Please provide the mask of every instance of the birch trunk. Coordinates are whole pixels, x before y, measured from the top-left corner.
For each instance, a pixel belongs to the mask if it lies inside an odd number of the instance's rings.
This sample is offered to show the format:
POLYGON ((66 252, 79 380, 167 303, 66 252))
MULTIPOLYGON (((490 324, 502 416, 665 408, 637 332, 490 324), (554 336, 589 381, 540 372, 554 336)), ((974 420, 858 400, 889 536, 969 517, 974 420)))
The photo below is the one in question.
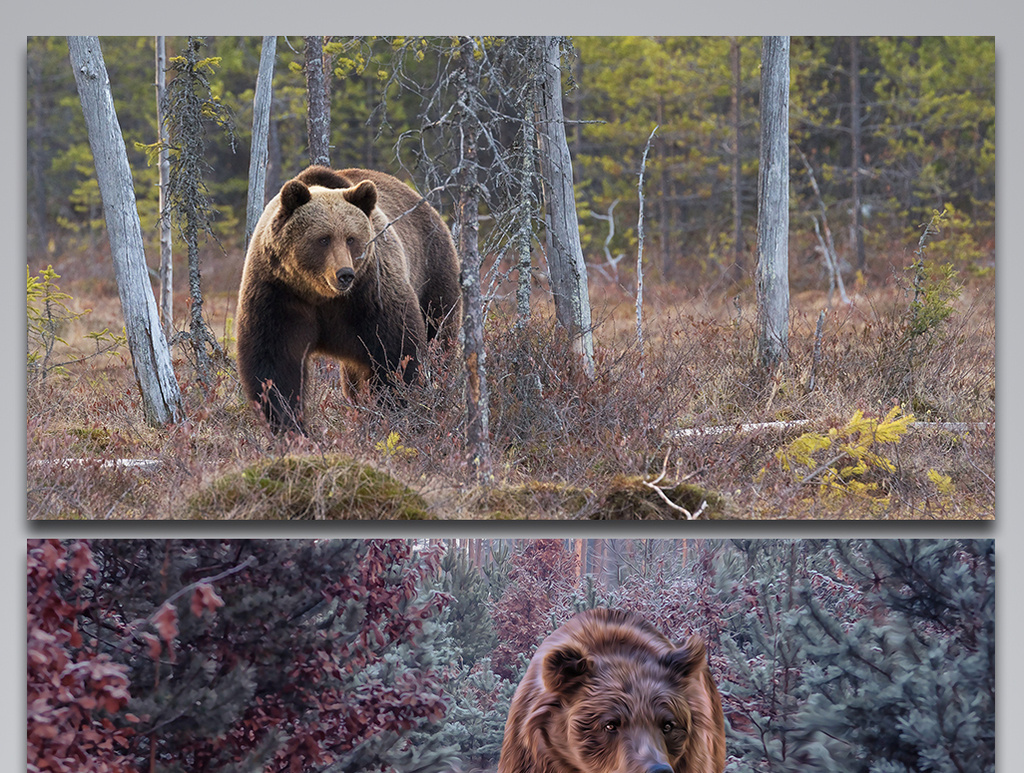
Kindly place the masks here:
POLYGON ((93 36, 68 36, 70 58, 82 105, 99 185, 130 352, 142 399, 145 418, 150 425, 162 426, 179 420, 182 416, 181 398, 165 336, 161 328, 145 259, 141 229, 126 150, 118 122, 98 38, 93 36))
POLYGON ((788 243, 789 142, 788 129, 789 99, 789 37, 764 37, 762 49, 761 98, 761 141, 758 185, 757 282, 758 321, 758 358, 764 368, 771 369, 787 359, 789 318, 788 243))
POLYGON ((272 86, 277 36, 263 36, 260 63, 256 83, 253 107, 253 124, 250 157, 245 240, 246 248, 265 205, 266 195, 266 176, 269 153, 268 142, 272 96, 272 86))
POLYGON ((581 357, 586 375, 593 378, 594 362, 591 315, 586 268, 582 251, 574 196, 572 165, 567 143, 562 102, 560 38, 543 36, 542 86, 539 96, 541 167, 547 194, 547 246, 550 280, 558 321, 569 333, 575 352, 581 357))

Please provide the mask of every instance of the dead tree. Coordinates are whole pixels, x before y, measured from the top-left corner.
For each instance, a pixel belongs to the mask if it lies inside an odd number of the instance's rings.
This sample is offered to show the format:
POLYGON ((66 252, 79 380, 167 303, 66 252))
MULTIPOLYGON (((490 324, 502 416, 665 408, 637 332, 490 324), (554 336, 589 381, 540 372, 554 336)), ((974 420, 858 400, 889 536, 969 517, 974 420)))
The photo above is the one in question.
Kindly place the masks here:
POLYGON ((473 38, 460 37, 457 53, 459 58, 458 117, 461 139, 457 177, 458 191, 458 250, 461 267, 460 277, 463 295, 463 334, 467 412, 466 449, 469 466, 476 481, 485 482, 491 478, 489 438, 489 404, 487 392, 486 355, 484 336, 484 312, 481 288, 481 255, 479 249, 478 207, 480 197, 477 162, 479 126, 477 112, 480 95, 480 71, 474 55, 475 45, 473 38))
POLYGON ((260 61, 256 84, 253 105, 253 123, 250 156, 245 240, 246 248, 265 205, 266 193, 266 175, 268 159, 268 142, 272 96, 272 86, 277 36, 263 36, 260 61))
POLYGON ((857 269, 863 273, 866 269, 866 257, 863 236, 861 190, 860 182, 861 146, 861 126, 860 63, 858 38, 853 36, 849 40, 851 61, 850 70, 851 110, 851 174, 852 180, 853 238, 857 269))
POLYGON ((173 264, 172 239, 170 219, 165 212, 167 204, 167 190, 169 183, 169 171, 170 167, 164 125, 163 107, 166 83, 166 42, 164 36, 157 36, 155 45, 156 51, 156 80, 158 151, 160 232, 160 266, 159 270, 160 286, 160 313, 165 335, 169 340, 174 333, 173 316, 173 264))
POLYGON ((330 136, 330 108, 329 93, 330 83, 327 77, 323 40, 322 36, 309 36, 304 38, 305 43, 303 68, 307 86, 307 123, 310 163, 330 166, 329 140, 330 136))
POLYGON ((758 182, 757 282, 758 360, 763 369, 772 370, 788 358, 789 300, 788 256, 789 200, 789 37, 763 37, 761 85, 761 143, 758 182))
POLYGON ((581 359, 585 373, 592 378, 594 374, 594 360, 591 313, 586 268, 581 246, 573 185, 572 163, 566 139, 561 86, 561 37, 541 37, 542 53, 541 65, 542 87, 539 92, 539 128, 541 169, 545 187, 547 252, 549 272, 558 321, 568 331, 574 350, 581 359))
POLYGON ((181 396, 172 366, 169 348, 160 324, 145 257, 141 229, 127 154, 114 107, 108 76, 97 36, 68 37, 69 53, 84 114, 102 200, 129 348, 147 423, 160 426, 179 421, 182 416, 181 396))
POLYGON ((167 126, 168 146, 171 153, 171 171, 168 190, 169 211, 187 247, 189 268, 190 324, 188 332, 179 335, 190 344, 199 381, 208 386, 212 383, 213 362, 210 351, 219 359, 223 359, 223 349, 204 320, 199 248, 200 232, 212 236, 211 217, 214 211, 204 180, 208 167, 205 154, 205 122, 211 120, 227 131, 233 142, 229 113, 225 106, 212 97, 208 74, 213 65, 213 60, 199 58, 203 40, 189 36, 183 55, 172 59, 169 66, 175 73, 175 79, 168 85, 164 110, 167 126))

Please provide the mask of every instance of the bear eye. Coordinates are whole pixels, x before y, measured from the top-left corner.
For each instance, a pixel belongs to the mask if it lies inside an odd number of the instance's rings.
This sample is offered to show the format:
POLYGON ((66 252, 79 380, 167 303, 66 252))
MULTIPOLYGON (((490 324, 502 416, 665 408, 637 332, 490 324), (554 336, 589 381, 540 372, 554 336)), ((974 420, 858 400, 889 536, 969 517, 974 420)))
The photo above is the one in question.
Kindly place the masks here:
POLYGON ((346 242, 347 246, 350 248, 354 247, 357 243, 357 240, 353 237, 347 237, 346 242))
POLYGON ((330 236, 321 236, 316 240, 318 245, 324 247, 328 246, 330 242, 330 236))

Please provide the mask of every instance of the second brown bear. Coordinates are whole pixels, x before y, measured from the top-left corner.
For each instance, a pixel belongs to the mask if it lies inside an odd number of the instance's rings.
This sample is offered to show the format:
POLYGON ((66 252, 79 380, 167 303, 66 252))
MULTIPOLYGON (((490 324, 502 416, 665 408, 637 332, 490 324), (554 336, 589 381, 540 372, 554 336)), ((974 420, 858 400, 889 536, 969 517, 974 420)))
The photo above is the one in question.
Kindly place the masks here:
POLYGON ((640 617, 628 612, 598 608, 578 614, 546 638, 534 654, 511 702, 497 773, 722 773, 725 766, 725 729, 720 697, 708 668, 705 646, 697 636, 678 647, 640 617))
POLYGON ((314 165, 286 183, 266 207, 254 231, 246 256, 239 296, 237 318, 238 368, 248 400, 258 402, 272 429, 303 431, 303 389, 308 358, 317 353, 338 359, 350 380, 368 379, 375 387, 395 383, 399 373, 407 384, 415 381, 426 342, 436 337, 448 343, 455 340, 462 319, 458 261, 451 234, 437 212, 410 187, 388 174, 364 169, 335 170, 314 165))

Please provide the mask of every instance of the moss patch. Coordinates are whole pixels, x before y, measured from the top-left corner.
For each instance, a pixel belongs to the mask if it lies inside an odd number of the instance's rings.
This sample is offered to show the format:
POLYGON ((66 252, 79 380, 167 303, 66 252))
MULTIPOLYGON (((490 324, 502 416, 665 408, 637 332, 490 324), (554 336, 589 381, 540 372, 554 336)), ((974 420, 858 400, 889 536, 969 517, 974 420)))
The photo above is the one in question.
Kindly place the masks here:
MULTIPOLYGON (((596 520, 686 520, 686 515, 670 507, 661 496, 644 483, 645 478, 637 476, 620 476, 613 480, 595 509, 587 513, 585 517, 596 520)), ((658 487, 672 503, 694 514, 705 501, 707 505, 700 515, 701 519, 722 519, 724 515, 724 500, 720 495, 695 485, 683 483, 670 486, 662 482, 658 487)))
POLYGON ((563 518, 572 518, 584 509, 594 496, 592 491, 560 483, 537 481, 515 486, 490 488, 481 494, 477 509, 485 518, 500 519, 563 518))
POLYGON ((287 456, 261 461, 241 471, 230 473, 216 480, 188 500, 185 517, 195 519, 312 520, 432 519, 426 501, 418 494, 386 473, 346 456, 333 454, 320 456, 287 456))

